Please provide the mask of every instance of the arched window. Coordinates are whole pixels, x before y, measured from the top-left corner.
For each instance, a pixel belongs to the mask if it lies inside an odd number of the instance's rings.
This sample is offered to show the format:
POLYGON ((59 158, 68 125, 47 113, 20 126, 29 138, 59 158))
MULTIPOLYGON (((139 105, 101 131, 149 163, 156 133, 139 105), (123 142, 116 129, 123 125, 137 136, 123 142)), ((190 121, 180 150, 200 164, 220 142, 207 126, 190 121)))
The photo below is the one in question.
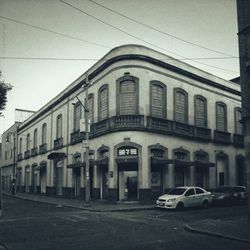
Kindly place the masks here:
POLYGON ((174 115, 175 121, 183 123, 188 123, 188 96, 187 92, 181 89, 175 89, 174 92, 174 115))
POLYGON ((94 96, 93 94, 89 94, 88 99, 88 104, 87 106, 89 111, 88 114, 88 120, 89 118, 91 125, 94 121, 94 96))
POLYGON ((22 136, 19 141, 19 153, 22 153, 22 136))
POLYGON ((47 138, 46 140, 47 134, 47 125, 45 122, 42 126, 42 145, 46 144, 47 142, 47 138))
POLYGON ((117 80, 117 88, 118 92, 117 97, 117 111, 118 115, 122 115, 137 114, 139 113, 139 105, 138 84, 138 79, 129 75, 127 75, 117 80))
POLYGON ((202 97, 204 96, 198 96, 198 95, 194 97, 194 110, 195 122, 195 126, 202 127, 207 127, 207 103, 206 98, 202 97))
POLYGON ((163 118, 166 118, 166 86, 160 82, 156 81, 151 81, 150 84, 150 102, 151 116, 163 118))
POLYGON ((37 129, 35 129, 34 132, 34 136, 33 147, 36 148, 37 146, 37 129))
POLYGON ((81 105, 80 103, 76 103, 74 106, 74 131, 78 131, 80 128, 81 111, 81 105))
POLYGON ((61 114, 57 116, 56 125, 56 137, 57 139, 62 137, 62 115, 61 114))
POLYGON ((26 141, 26 149, 27 151, 30 150, 30 134, 27 134, 26 141))
POLYGON ((227 108, 225 104, 221 102, 217 102, 216 105, 216 129, 220 131, 227 131, 227 108))
POLYGON ((99 120, 102 120, 108 118, 108 89, 108 85, 106 84, 99 89, 98 94, 98 99, 99 101, 98 106, 99 104, 98 110, 98 114, 99 120))
POLYGON ((242 117, 242 113, 240 108, 235 108, 235 134, 241 135, 243 134, 243 130, 241 121, 242 117))

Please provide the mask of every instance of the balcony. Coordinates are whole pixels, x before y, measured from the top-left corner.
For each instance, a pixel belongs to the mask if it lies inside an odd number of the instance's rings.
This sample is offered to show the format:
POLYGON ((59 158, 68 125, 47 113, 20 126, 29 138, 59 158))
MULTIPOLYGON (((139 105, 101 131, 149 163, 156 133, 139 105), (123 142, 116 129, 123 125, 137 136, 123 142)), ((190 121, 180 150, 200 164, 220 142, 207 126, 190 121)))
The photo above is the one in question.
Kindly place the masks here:
POLYGON ((214 130, 214 141, 217 143, 226 144, 230 144, 231 142, 231 133, 226 132, 222 131, 214 130))
POLYGON ((34 147, 36 148, 32 148, 31 151, 31 155, 32 157, 37 155, 38 153, 38 147, 34 147))
POLYGON ((194 130, 195 128, 194 133, 195 137, 201 140, 207 141, 211 140, 211 129, 200 127, 195 127, 194 130))
POLYGON ((176 134, 184 136, 193 137, 194 135, 194 126, 187 124, 181 123, 174 121, 173 124, 173 132, 176 134))
POLYGON ((159 118, 148 116, 147 119, 147 126, 148 130, 157 132, 169 134, 169 133, 173 133, 173 121, 167 120, 168 119, 159 118))
POLYGON ((84 132, 80 132, 78 129, 78 131, 72 132, 70 136, 70 141, 71 145, 82 142, 83 139, 85 139, 85 134, 84 132))
POLYGON ((63 138, 61 137, 62 138, 55 139, 54 142, 54 147, 55 151, 57 149, 59 149, 63 147, 63 138))
POLYGON ((98 136, 104 134, 108 131, 109 131, 110 126, 109 123, 110 120, 109 119, 105 119, 105 120, 100 121, 96 123, 91 126, 92 130, 91 129, 92 135, 89 136, 95 137, 93 136, 98 136))
POLYGON ((109 119, 109 125, 111 130, 113 131, 120 130, 118 131, 125 130, 142 130, 144 127, 144 116, 142 115, 120 115, 118 116, 114 116, 109 119))
POLYGON ((17 161, 22 161, 23 159, 23 154, 21 153, 20 152, 17 156, 17 161))
POLYGON ((30 150, 28 150, 24 152, 24 159, 26 159, 30 158, 30 150))
POLYGON ((233 145, 237 147, 244 147, 244 136, 243 135, 235 134, 233 136, 233 145))
POLYGON ((39 154, 43 154, 47 152, 47 144, 43 144, 39 146, 39 154))

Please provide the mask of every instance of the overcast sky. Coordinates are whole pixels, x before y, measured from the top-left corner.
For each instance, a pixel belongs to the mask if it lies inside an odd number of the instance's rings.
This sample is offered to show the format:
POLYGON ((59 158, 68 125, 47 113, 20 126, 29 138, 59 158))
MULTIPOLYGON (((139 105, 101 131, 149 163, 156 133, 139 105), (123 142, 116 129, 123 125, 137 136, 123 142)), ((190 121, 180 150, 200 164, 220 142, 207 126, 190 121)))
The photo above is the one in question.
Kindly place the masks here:
POLYGON ((30 110, 38 110, 83 73, 92 65, 112 48, 124 44, 141 44, 180 59, 186 58, 184 61, 224 79, 231 79, 239 76, 237 25, 236 0, 101 0, 93 0, 106 7, 154 28, 162 32, 156 31, 118 15, 88 0, 63 0, 66 4, 59 0, 0 0, 0 67, 5 81, 14 85, 13 89, 8 95, 7 107, 4 112, 5 118, 0 118, 0 134, 11 126, 14 122, 14 109, 18 108, 30 110), (55 58, 64 60, 42 60, 40 59, 55 58), (209 58, 200 60, 192 61, 196 58, 209 58), (82 60, 65 60, 66 59, 84 59, 82 60), (183 40, 176 40, 174 36, 183 40))

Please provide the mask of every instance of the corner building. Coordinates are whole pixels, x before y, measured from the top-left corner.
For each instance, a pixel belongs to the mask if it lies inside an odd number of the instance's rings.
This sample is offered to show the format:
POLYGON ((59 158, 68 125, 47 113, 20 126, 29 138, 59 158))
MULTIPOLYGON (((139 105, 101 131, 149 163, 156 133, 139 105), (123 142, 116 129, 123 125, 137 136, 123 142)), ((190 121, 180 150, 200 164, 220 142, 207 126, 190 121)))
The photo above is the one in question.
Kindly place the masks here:
POLYGON ((80 198, 84 198, 85 190, 85 152, 81 142, 85 139, 85 132, 80 132, 80 119, 84 117, 84 110, 80 103, 71 104, 76 95, 84 103, 88 102, 90 125, 89 141, 90 189, 90 196, 94 199, 123 200, 137 200, 144 201, 153 199, 175 186, 186 185, 197 185, 208 189, 212 189, 222 185, 232 184, 245 185, 245 163, 241 119, 241 96, 239 84, 219 78, 161 53, 139 45, 125 45, 113 49, 88 70, 90 83, 86 97, 85 74, 81 76, 52 100, 18 127, 18 166, 17 171, 20 185, 19 189, 24 192, 80 198))

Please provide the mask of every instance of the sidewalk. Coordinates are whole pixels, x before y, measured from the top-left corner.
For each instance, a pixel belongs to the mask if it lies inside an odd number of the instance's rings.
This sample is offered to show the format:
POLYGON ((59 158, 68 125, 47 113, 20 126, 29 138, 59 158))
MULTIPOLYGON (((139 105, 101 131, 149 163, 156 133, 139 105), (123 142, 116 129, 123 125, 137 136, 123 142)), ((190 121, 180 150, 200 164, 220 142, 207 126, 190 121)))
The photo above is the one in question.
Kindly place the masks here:
POLYGON ((191 224, 187 224, 183 227, 188 231, 194 233, 206 235, 216 237, 233 240, 246 243, 246 244, 250 244, 250 222, 247 222, 247 216, 243 216, 238 218, 228 220, 218 219, 209 219, 200 221, 196 223, 191 224))
POLYGON ((145 210, 152 209, 156 206, 153 204, 141 204, 137 202, 118 202, 114 203, 107 201, 91 201, 87 204, 82 200, 71 199, 56 197, 51 197, 43 195, 39 195, 28 193, 30 194, 24 193, 17 193, 13 196, 12 194, 5 192, 3 192, 3 194, 17 198, 38 202, 50 204, 67 207, 72 208, 80 209, 88 211, 97 212, 103 212, 126 211, 130 211, 145 210))

